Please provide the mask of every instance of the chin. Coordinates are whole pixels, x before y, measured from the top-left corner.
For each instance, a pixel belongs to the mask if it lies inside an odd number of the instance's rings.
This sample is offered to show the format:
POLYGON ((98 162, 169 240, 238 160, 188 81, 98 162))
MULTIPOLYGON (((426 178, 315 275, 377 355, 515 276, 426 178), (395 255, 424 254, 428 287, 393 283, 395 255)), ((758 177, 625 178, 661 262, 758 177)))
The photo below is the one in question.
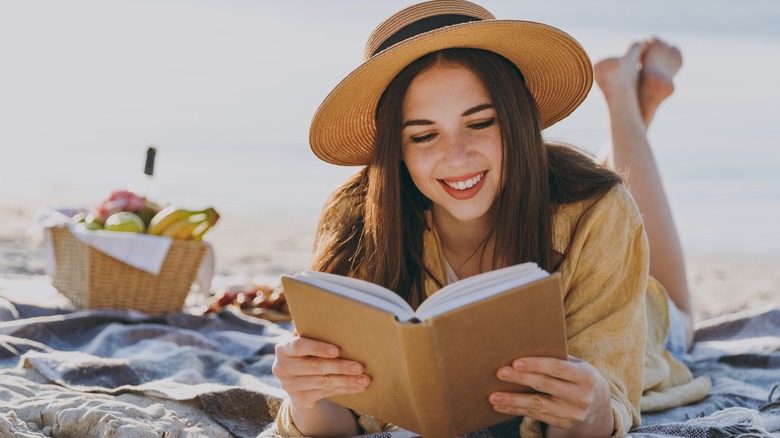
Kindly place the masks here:
POLYGON ((445 207, 444 210, 454 219, 460 222, 467 223, 483 220, 487 218, 490 208, 458 209, 451 209, 445 207))

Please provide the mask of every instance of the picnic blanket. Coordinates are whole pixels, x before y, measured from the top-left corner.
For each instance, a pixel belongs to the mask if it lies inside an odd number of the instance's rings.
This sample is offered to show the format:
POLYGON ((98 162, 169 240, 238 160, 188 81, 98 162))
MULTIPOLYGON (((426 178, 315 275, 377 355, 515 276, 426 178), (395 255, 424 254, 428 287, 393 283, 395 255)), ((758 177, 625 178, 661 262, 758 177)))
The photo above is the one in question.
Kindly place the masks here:
MULTIPOLYGON (((76 310, 53 299, 22 299, 12 292, 18 282, 0 282, 0 437, 255 437, 271 425, 284 394, 271 372, 275 343, 290 333, 290 326, 271 323, 233 311, 198 316, 179 312, 155 319, 133 311, 105 310, 76 310)), ((731 315, 698 326, 695 348, 687 359, 694 375, 710 375, 713 385, 711 396, 695 404, 643 416, 643 425, 631 432, 634 437, 682 436, 687 437, 711 437, 732 436, 773 437, 780 428, 780 317, 780 307, 731 315)), ((472 437, 517 436, 519 420, 512 420, 468 435, 472 437)), ((370 435, 374 438, 416 436, 406 431, 370 435)))

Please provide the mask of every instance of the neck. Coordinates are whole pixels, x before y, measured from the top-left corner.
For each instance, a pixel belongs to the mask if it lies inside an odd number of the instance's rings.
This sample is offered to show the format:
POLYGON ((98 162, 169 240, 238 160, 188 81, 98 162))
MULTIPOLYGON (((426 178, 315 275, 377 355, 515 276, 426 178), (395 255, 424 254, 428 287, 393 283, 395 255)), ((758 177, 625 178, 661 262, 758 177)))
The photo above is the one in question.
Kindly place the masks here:
POLYGON ((486 246, 483 246, 490 230, 491 224, 486 216, 473 221, 463 222, 453 217, 445 211, 433 206, 433 223, 439 235, 442 247, 443 254, 454 270, 458 278, 462 279, 480 273, 492 266, 492 250, 491 239, 486 246))

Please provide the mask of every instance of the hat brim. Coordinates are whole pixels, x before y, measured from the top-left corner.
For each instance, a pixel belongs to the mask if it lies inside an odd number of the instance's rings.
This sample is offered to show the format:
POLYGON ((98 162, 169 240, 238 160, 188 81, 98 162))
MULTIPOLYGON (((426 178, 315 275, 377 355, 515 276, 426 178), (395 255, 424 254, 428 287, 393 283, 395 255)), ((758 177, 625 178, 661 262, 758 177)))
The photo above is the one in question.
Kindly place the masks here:
POLYGON ((373 152, 375 131, 375 111, 381 95, 394 77, 413 61, 429 53, 450 48, 474 48, 495 52, 517 65, 523 74, 526 85, 536 101, 542 130, 563 119, 578 107, 586 97, 592 85, 592 67, 586 52, 575 39, 559 29, 541 23, 517 20, 485 20, 455 25, 421 34, 403 41, 375 55, 356 69, 338 84, 325 99, 314 115, 309 134, 309 142, 314 153, 322 160, 336 165, 362 165, 370 163, 373 152))

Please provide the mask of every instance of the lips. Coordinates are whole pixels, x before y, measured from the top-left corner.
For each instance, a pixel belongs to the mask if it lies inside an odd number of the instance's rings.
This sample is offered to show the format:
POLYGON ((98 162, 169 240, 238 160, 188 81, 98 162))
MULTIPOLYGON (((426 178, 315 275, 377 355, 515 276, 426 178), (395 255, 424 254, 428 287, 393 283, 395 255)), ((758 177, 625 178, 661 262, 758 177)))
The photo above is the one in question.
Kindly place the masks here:
POLYGON ((461 191, 467 189, 471 188, 478 183, 480 182, 485 172, 482 172, 466 180, 462 180, 453 182, 445 180, 440 180, 445 184, 454 189, 461 190, 461 191))
POLYGON ((441 179, 438 180, 446 192, 455 199, 462 200, 470 199, 478 193, 483 186, 487 170, 474 173, 455 178, 441 179))

